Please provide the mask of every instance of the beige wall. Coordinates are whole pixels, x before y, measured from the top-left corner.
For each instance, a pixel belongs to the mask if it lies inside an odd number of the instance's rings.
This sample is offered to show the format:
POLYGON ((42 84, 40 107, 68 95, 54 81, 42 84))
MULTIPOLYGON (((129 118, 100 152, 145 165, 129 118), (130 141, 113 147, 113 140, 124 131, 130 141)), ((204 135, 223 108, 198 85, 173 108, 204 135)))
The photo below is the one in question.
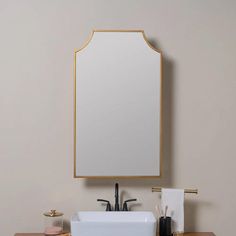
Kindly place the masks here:
POLYGON ((159 200, 157 193, 151 193, 151 186, 158 185, 199 188, 199 196, 186 196, 186 230, 213 231, 218 235, 232 235, 234 231, 234 211, 236 207, 235 171, 236 157, 235 147, 236 119, 236 27, 236 1, 198 0, 166 1, 136 0, 116 1, 112 0, 56 1, 52 0, 24 1, 1 1, 0 1, 0 160, 0 227, 2 235, 12 235, 16 232, 38 232, 42 230, 42 213, 46 210, 53 208, 63 211, 67 220, 76 210, 100 210, 104 209, 96 201, 97 196, 113 200, 113 185, 115 181, 102 180, 92 181, 73 179, 73 51, 82 45, 93 28, 134 29, 144 29, 148 37, 164 54, 164 174, 162 180, 139 180, 119 181, 125 197, 137 197, 140 203, 134 210, 154 210, 154 206, 159 200))

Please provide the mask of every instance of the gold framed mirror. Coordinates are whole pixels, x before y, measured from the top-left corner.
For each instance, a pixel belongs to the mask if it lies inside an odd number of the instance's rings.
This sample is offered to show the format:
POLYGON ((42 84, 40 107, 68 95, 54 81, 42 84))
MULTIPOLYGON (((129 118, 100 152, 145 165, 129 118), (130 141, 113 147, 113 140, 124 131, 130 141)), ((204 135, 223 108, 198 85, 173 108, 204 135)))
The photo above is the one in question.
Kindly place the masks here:
POLYGON ((148 41, 143 30, 94 30, 85 45, 79 49, 75 51, 74 79, 75 85, 74 142, 74 178, 152 178, 161 176, 162 140, 162 130, 161 126, 162 112, 162 59, 161 52, 153 47, 148 41))

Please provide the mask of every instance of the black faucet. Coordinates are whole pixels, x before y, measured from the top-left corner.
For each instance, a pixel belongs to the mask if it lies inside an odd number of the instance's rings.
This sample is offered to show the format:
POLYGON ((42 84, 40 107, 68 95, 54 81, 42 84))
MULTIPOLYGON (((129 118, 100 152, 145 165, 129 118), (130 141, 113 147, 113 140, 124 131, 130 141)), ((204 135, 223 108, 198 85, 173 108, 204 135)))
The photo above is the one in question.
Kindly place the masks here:
POLYGON ((119 208, 119 185, 117 182, 115 185, 115 209, 113 210, 117 211, 121 210, 119 208))
MULTIPOLYGON (((120 211, 120 210, 124 211, 128 211, 127 201, 128 202, 137 201, 137 199, 131 199, 124 201, 123 207, 124 208, 120 209, 119 204, 119 185, 117 182, 115 185, 115 200, 114 211, 120 211)), ((97 201, 105 202, 107 203, 106 210, 107 211, 112 211, 112 208, 110 202, 107 200, 101 199, 97 199, 97 201)))

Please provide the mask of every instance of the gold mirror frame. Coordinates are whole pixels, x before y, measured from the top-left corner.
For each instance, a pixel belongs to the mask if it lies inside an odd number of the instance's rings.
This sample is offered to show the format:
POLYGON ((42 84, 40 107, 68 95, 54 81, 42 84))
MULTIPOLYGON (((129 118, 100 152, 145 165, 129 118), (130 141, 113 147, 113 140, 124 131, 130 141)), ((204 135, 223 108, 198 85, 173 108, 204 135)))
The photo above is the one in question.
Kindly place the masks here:
POLYGON ((74 51, 74 178, 78 178, 97 179, 135 179, 140 178, 145 179, 156 178, 160 178, 162 177, 163 149, 163 129, 162 124, 163 120, 162 113, 162 105, 163 107, 162 98, 163 83, 162 72, 163 68, 162 67, 162 52, 158 49, 155 48, 148 40, 144 32, 144 30, 109 30, 99 29, 101 30, 92 30, 92 31, 88 39, 82 47, 74 51), (153 50, 159 53, 160 55, 160 163, 160 175, 156 176, 77 176, 76 173, 76 54, 82 50, 89 44, 92 39, 95 32, 137 32, 142 33, 144 39, 148 46, 153 50))

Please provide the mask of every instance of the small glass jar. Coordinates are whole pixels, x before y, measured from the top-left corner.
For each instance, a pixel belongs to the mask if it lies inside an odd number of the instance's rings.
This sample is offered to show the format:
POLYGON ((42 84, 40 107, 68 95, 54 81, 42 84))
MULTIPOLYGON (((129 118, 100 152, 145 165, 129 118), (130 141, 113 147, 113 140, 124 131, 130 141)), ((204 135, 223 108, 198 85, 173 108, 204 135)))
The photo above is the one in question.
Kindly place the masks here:
POLYGON ((55 210, 50 210, 49 212, 45 212, 44 215, 44 227, 45 225, 44 234, 47 235, 57 235, 62 233, 63 231, 63 213, 58 212, 55 210))

